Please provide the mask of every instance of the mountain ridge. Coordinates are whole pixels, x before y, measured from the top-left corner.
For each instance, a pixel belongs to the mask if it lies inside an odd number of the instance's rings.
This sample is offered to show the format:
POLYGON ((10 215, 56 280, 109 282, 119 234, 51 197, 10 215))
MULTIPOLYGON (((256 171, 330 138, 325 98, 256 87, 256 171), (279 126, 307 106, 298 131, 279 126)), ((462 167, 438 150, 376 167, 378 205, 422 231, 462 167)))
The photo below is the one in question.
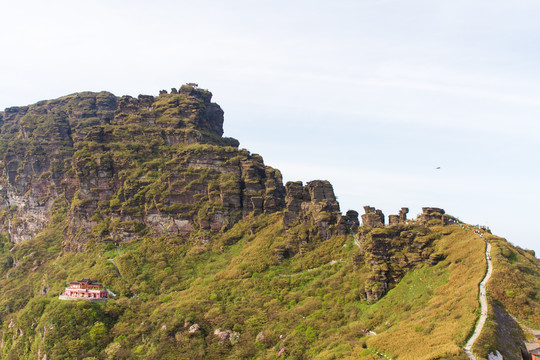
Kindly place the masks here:
MULTIPOLYGON (((5 358, 167 359, 202 358, 320 359, 351 358, 376 359, 372 349, 398 359, 467 359, 463 349, 478 316, 478 285, 485 272, 484 242, 477 234, 459 227, 443 209, 426 207, 417 219, 407 219, 407 208, 386 218, 380 210, 366 205, 360 222, 358 211, 342 213, 331 184, 324 180, 283 183, 280 171, 265 165, 261 156, 240 148, 237 140, 223 137, 223 109, 211 102, 212 94, 192 83, 155 96, 117 97, 107 92, 85 92, 0 111, 0 318, 2 322, 0 351, 5 358), (61 302, 57 297, 67 282, 83 277, 101 281, 119 297, 102 304, 61 302)), ((540 304, 538 300, 540 265, 532 253, 518 248, 483 229, 478 229, 493 246, 494 273, 487 289, 490 308, 486 326, 472 350, 481 360, 498 351, 507 359, 517 359, 527 331, 517 330, 504 340, 505 329, 520 327, 507 321, 508 312, 530 327, 540 328, 540 304)))

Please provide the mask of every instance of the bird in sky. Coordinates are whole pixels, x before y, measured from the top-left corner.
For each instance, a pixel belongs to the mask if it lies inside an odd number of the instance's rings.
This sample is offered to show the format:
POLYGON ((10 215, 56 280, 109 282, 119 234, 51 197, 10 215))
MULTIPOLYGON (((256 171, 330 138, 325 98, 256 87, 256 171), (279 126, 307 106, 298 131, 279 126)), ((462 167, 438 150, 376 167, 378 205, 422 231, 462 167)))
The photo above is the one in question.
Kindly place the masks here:
POLYGON ((439 167, 436 167, 436 169, 441 169, 440 165, 439 167))

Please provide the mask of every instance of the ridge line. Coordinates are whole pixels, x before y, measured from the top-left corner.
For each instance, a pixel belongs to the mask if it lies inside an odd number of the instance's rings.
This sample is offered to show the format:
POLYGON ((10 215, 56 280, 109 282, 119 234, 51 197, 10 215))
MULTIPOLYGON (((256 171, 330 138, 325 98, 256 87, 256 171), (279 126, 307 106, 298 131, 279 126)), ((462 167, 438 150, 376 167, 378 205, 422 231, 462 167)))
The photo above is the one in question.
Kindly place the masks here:
MULTIPOLYGON (((473 333, 465 345, 463 349, 469 358, 471 360, 477 360, 472 351, 472 348, 474 343, 480 335, 487 319, 488 304, 486 294, 486 286, 492 275, 493 267, 491 260, 491 244, 486 240, 481 232, 476 229, 472 229, 472 231, 481 237, 484 241, 486 245, 485 256, 487 264, 487 271, 479 286, 479 298, 481 309, 481 314, 473 333)), ((471 229, 471 227, 458 223, 459 226, 463 229, 471 229)))

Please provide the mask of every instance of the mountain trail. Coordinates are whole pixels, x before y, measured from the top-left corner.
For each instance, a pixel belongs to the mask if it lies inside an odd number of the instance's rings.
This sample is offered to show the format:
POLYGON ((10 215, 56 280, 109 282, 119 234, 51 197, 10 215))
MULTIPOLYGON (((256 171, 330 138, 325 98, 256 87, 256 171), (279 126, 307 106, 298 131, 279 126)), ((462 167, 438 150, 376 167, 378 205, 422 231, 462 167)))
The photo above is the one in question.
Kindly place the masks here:
POLYGON ((319 266, 314 268, 310 268, 299 272, 288 274, 280 274, 279 277, 291 277, 296 275, 300 275, 305 273, 314 271, 323 267, 335 265, 342 262, 342 259, 338 260, 340 261, 335 260, 331 260, 329 263, 323 264, 319 266))
POLYGON ((122 255, 120 251, 119 246, 116 242, 115 244, 116 250, 119 256, 123 256, 122 255))
MULTIPOLYGON (((487 273, 482 281, 479 286, 479 298, 481 306, 481 315, 478 322, 472 335, 466 344, 464 350, 468 356, 470 360, 477 360, 471 350, 474 343, 480 335, 484 325, 487 319, 487 315, 488 307, 486 293, 486 287, 487 283, 491 277, 493 269, 491 258, 491 244, 487 241, 485 239, 482 233, 475 229, 471 230, 479 235, 486 243, 486 248, 485 255, 487 263, 487 273)), ((461 224, 458 224, 463 228, 465 227, 461 224)), ((470 229, 470 227, 468 226, 465 228, 470 229)))
POLYGON ((358 238, 358 234, 354 232, 351 226, 349 225, 347 225, 349 232, 353 237, 353 241, 356 246, 359 247, 361 246, 360 242, 358 238))
POLYGON ((126 281, 121 277, 118 267, 116 263, 113 259, 108 259, 108 261, 112 263, 114 265, 118 278, 125 283, 126 281))

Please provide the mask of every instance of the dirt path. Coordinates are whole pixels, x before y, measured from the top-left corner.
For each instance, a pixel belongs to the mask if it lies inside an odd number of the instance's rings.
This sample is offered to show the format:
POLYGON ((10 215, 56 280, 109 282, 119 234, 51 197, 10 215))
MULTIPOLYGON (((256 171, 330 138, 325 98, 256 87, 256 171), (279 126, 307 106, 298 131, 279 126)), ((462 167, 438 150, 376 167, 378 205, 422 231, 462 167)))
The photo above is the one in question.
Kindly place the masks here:
POLYGON ((360 247, 361 246, 360 242, 358 238, 358 235, 354 233, 352 233, 354 241, 354 244, 358 247, 360 247))
POLYGON ((118 278, 124 282, 126 281, 121 277, 121 276, 118 268, 116 262, 112 259, 108 259, 108 261, 112 263, 114 265, 118 278))
POLYGON ((122 255, 119 248, 119 245, 115 244, 116 250, 119 256, 121 256, 122 255))
POLYGON ((356 246, 359 247, 361 246, 358 236, 358 234, 354 232, 351 226, 349 225, 347 225, 348 230, 351 235, 353 236, 353 241, 356 246))
POLYGON ((279 277, 290 277, 303 274, 307 272, 311 272, 326 266, 331 266, 342 262, 342 259, 338 260, 340 261, 333 260, 326 264, 321 265, 317 267, 304 270, 299 272, 288 274, 280 274, 279 277))
MULTIPOLYGON (((486 250, 485 254, 488 267, 487 273, 482 281, 479 286, 480 292, 479 296, 481 307, 481 315, 479 320, 476 326, 473 334, 466 344, 464 350, 468 356, 470 360, 476 360, 476 359, 471 350, 474 343, 479 336, 487 319, 487 315, 488 307, 486 295, 486 285, 490 278, 492 274, 493 268, 491 258, 491 244, 486 241, 486 250)), ((482 234, 479 234, 480 237, 485 240, 482 234)))

